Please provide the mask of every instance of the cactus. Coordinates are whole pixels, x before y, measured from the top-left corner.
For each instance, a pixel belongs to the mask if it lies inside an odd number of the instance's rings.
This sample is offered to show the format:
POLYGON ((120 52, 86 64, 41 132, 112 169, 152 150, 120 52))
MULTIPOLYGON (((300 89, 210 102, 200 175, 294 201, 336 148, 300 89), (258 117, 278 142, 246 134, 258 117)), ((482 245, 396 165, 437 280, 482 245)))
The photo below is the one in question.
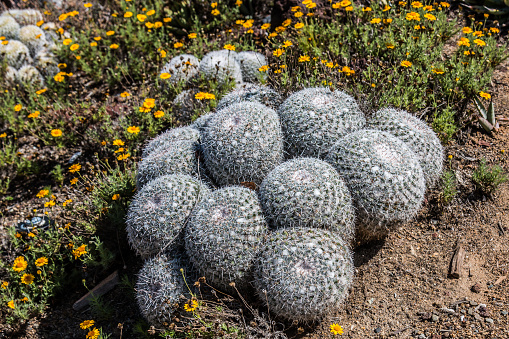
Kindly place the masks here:
POLYGON ((162 326, 164 322, 171 323, 173 317, 182 299, 191 297, 186 281, 191 282, 195 280, 192 268, 188 265, 188 260, 183 254, 163 253, 144 262, 143 266, 139 272, 136 285, 136 300, 142 314, 150 324, 157 326, 162 326), (182 268, 185 272, 180 272, 182 268))
POLYGON ((275 110, 278 108, 282 101, 281 96, 275 91, 269 87, 264 85, 259 85, 248 83, 243 83, 235 88, 235 89, 226 95, 218 102, 217 109, 221 109, 229 105, 243 101, 259 102, 275 110))
POLYGON ((194 210, 186 230, 185 239, 186 249, 191 261, 200 273, 220 289, 227 290, 230 282, 234 282, 237 288, 241 290, 247 289, 252 278, 252 265, 267 231, 267 227, 255 192, 245 187, 232 186, 217 190, 204 197, 194 210))
POLYGON ((254 285, 258 295, 267 305, 271 313, 292 320, 307 322, 317 320, 337 310, 346 298, 353 279, 354 266, 351 252, 342 238, 327 230, 310 228, 294 228, 290 229, 282 229, 272 233, 261 250, 255 265, 254 274, 255 278, 254 285))
POLYGON ((28 25, 21 28, 19 34, 19 40, 28 47, 32 57, 35 57, 36 54, 46 46, 48 45, 45 35, 44 31, 40 28, 34 25, 28 25))
POLYGON ((176 96, 172 103, 175 107, 175 111, 179 119, 190 120, 196 110, 201 110, 205 105, 204 101, 195 98, 195 96, 200 90, 196 88, 192 88, 183 91, 176 96))
POLYGON ((376 129, 390 133, 404 141, 411 150, 417 154, 421 166, 425 177, 427 187, 430 188, 435 184, 442 174, 443 148, 438 138, 431 128, 424 122, 405 111, 389 108, 384 108, 373 114, 367 125, 370 128, 376 129))
POLYGON ((339 138, 363 127, 365 123, 365 118, 354 99, 346 93, 339 91, 332 92, 327 88, 308 88, 293 94, 285 100, 278 110, 285 138, 285 151, 292 157, 302 156, 315 157, 324 157, 329 149, 339 138))
POLYGON ((41 28, 45 33, 46 39, 51 42, 55 42, 59 41, 59 37, 56 32, 57 32, 58 28, 55 23, 51 22, 47 22, 49 23, 44 23, 41 27, 41 28))
POLYGON ((15 19, 9 16, 0 16, 0 36, 3 36, 8 40, 14 39, 15 40, 19 39, 19 36, 20 26, 16 21, 15 19))
POLYGON ((142 154, 142 159, 147 157, 154 152, 153 151, 162 146, 167 146, 172 143, 178 141, 189 141, 198 142, 200 137, 199 131, 189 126, 185 127, 182 127, 170 129, 151 140, 145 147, 142 154))
POLYGON ((256 102, 241 102, 224 108, 216 113, 209 121, 202 136, 202 146, 205 164, 215 181, 220 185, 230 185, 245 182, 252 182, 259 186, 265 176, 283 160, 283 150, 282 135, 279 120, 274 110, 256 102))
POLYGON ((338 141, 331 149, 326 159, 327 162, 331 163, 342 176, 350 190, 357 209, 357 239, 362 242, 378 239, 386 235, 388 231, 399 223, 408 221, 416 215, 424 198, 425 188, 425 179, 416 154, 410 150, 404 142, 396 137, 386 132, 363 129, 347 135, 338 141))
POLYGON ((16 69, 20 69, 23 65, 32 63, 32 59, 30 56, 29 50, 24 44, 17 40, 9 40, 6 45, 0 43, 0 54, 6 61, 8 65, 16 69))
POLYGON ((46 77, 53 77, 60 71, 58 67, 58 62, 54 54, 49 51, 48 49, 44 48, 38 52, 35 56, 34 61, 34 66, 37 67, 40 72, 46 77))
POLYGON ((242 77, 244 82, 257 82, 266 78, 267 74, 264 72, 259 71, 259 68, 265 65, 267 65, 267 61, 264 55, 260 53, 252 51, 245 51, 237 53, 236 58, 240 65, 242 73, 242 77))
POLYGON ((6 88, 10 88, 15 86, 16 85, 17 77, 17 71, 15 68, 8 66, 7 66, 3 75, 3 79, 2 83, 6 88))
POLYGON ((329 164, 321 160, 312 158, 298 158, 283 163, 270 172, 261 184, 259 194, 262 207, 270 225, 276 227, 313 227, 330 229, 341 235, 344 240, 349 243, 353 238, 355 213, 350 194, 347 187, 335 169, 329 164))
POLYGON ((199 176, 198 154, 197 153, 199 146, 197 142, 190 140, 184 140, 180 141, 176 141, 168 145, 164 145, 152 151, 150 155, 142 160, 138 165, 138 172, 136 177, 137 181, 138 190, 151 180, 163 175, 176 174, 185 174, 197 177, 199 176))
POLYGON ((215 113, 210 112, 199 116, 191 125, 191 127, 198 129, 201 132, 203 132, 208 125, 209 120, 213 117, 215 113))
POLYGON ((162 176, 146 184, 135 196, 129 207, 126 223, 126 229, 129 242, 136 252, 145 259, 168 248, 178 242, 186 222, 192 210, 202 197, 208 193, 209 189, 199 179, 186 175, 177 174, 162 176))
POLYGON ((200 63, 199 59, 192 55, 188 54, 182 54, 171 59, 161 70, 160 74, 168 73, 172 76, 169 79, 170 83, 175 84, 180 81, 187 81, 197 74, 198 74, 198 68, 200 63))
POLYGON ((39 22, 43 20, 41 12, 35 9, 24 9, 20 10, 16 9, 12 9, 2 13, 2 16, 8 16, 13 18, 22 26, 31 25, 35 25, 39 22))
POLYGON ((242 74, 240 65, 235 58, 236 53, 234 51, 224 50, 213 51, 206 54, 200 63, 199 68, 199 72, 204 75, 208 79, 215 79, 220 86, 224 84, 231 79, 237 84, 242 83, 242 74))
POLYGON ((33 66, 29 65, 25 65, 18 70, 17 75, 17 81, 22 84, 27 85, 35 86, 35 87, 39 86, 39 87, 44 85, 44 80, 39 71, 33 66))

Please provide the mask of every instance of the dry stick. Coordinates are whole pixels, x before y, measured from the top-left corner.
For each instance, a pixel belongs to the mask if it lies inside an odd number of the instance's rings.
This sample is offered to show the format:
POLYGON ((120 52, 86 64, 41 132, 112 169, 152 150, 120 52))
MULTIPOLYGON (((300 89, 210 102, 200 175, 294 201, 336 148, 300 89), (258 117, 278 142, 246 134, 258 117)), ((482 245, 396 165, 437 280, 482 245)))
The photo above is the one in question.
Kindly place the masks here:
POLYGON ((465 255, 465 251, 460 241, 461 240, 458 240, 456 248, 450 263, 448 277, 456 279, 460 278, 461 272, 461 268, 462 268, 465 255))

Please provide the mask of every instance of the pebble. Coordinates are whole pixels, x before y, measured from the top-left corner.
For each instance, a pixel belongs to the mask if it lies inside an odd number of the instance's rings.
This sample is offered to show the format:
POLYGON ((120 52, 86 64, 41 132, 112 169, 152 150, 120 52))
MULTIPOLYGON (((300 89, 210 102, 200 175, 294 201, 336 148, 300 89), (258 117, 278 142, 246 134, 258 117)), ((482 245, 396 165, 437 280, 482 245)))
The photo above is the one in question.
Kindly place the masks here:
POLYGON ((375 333, 379 333, 383 330, 379 327, 378 327, 377 328, 376 327, 374 331, 375 333))
POLYGON ((478 304, 478 303, 474 301, 470 301, 470 305, 473 306, 477 306, 478 304))
POLYGON ((470 316, 474 315, 474 309, 473 308, 469 308, 467 312, 469 316, 470 314, 470 316))
POLYGON ((418 339, 427 339, 425 335, 424 334, 420 334, 418 337, 418 339))
POLYGON ((475 293, 480 293, 481 291, 481 285, 478 283, 477 283, 471 287, 471 291, 475 293))
POLYGON ((492 324, 494 321, 493 319, 489 318, 485 318, 485 321, 488 323, 492 324))
POLYGON ((432 321, 434 322, 438 322, 439 321, 439 317, 436 315, 432 315, 432 321))
POLYGON ((479 314, 475 314, 474 316, 475 320, 480 321, 484 320, 483 319, 479 314))
POLYGON ((501 310, 501 315, 506 316, 508 315, 508 311, 503 310, 502 312, 501 310))

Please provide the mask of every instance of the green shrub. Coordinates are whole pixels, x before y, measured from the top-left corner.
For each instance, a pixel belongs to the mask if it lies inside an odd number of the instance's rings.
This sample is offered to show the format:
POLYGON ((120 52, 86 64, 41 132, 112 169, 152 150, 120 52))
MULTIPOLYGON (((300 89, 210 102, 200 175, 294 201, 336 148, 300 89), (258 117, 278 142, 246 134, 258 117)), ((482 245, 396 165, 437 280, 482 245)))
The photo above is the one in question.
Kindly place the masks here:
POLYGON ((472 179, 474 183, 477 190, 483 193, 490 195, 503 183, 508 181, 509 179, 501 166, 496 165, 489 167, 486 164, 486 159, 482 158, 478 167, 472 174, 472 179))
POLYGON ((442 174, 442 190, 440 194, 440 198, 441 202, 445 205, 448 205, 454 198, 457 195, 456 178, 454 171, 450 170, 451 171, 447 171, 442 174))

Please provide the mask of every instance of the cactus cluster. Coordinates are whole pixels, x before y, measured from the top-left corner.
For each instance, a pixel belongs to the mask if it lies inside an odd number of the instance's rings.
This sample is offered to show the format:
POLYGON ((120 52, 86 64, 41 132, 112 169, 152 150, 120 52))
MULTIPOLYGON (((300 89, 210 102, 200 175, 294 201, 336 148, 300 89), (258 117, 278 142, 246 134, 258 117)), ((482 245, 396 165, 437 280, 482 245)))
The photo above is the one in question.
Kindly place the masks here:
POLYGON ((53 52, 57 48, 55 43, 58 39, 56 32, 56 25, 53 23, 46 23, 40 27, 36 25, 42 21, 42 15, 38 10, 32 9, 26 9, 20 10, 14 9, 3 12, 0 16, 0 35, 6 38, 0 46, 0 60, 4 60, 10 68, 4 79, 4 86, 11 87, 17 83, 23 85, 27 85, 40 86, 44 85, 44 77, 52 77, 58 73, 58 62, 53 52))
MULTIPOLYGON (((442 147, 426 124, 407 113, 392 109, 379 110, 367 121, 354 99, 345 93, 324 88, 309 88, 296 92, 284 101, 276 91, 264 86, 243 84, 221 99, 217 110, 200 117, 192 125, 169 130, 149 142, 143 151, 143 158, 138 167, 138 186, 140 190, 129 209, 128 225, 129 241, 139 254, 146 258, 162 252, 168 247, 185 244, 183 251, 194 268, 219 290, 231 292, 232 281, 237 289, 258 296, 276 316, 310 323, 333 312, 344 302, 353 279, 353 264, 351 246, 355 235, 357 244, 381 238, 388 232, 416 215, 424 198, 426 184, 431 185, 441 173, 442 147)), ((145 315, 155 323, 174 311, 155 305, 157 316, 145 315)))
POLYGON ((182 54, 171 59, 161 70, 160 74, 167 73, 171 76, 169 79, 170 83, 174 84, 180 81, 188 81, 198 73, 198 68, 200 63, 199 59, 192 55, 188 54, 182 54))
POLYGON ((267 74, 259 70, 261 67, 268 64, 266 59, 264 55, 260 53, 252 51, 244 51, 236 54, 236 58, 240 65, 242 73, 242 77, 244 82, 257 82, 265 79, 267 74))

